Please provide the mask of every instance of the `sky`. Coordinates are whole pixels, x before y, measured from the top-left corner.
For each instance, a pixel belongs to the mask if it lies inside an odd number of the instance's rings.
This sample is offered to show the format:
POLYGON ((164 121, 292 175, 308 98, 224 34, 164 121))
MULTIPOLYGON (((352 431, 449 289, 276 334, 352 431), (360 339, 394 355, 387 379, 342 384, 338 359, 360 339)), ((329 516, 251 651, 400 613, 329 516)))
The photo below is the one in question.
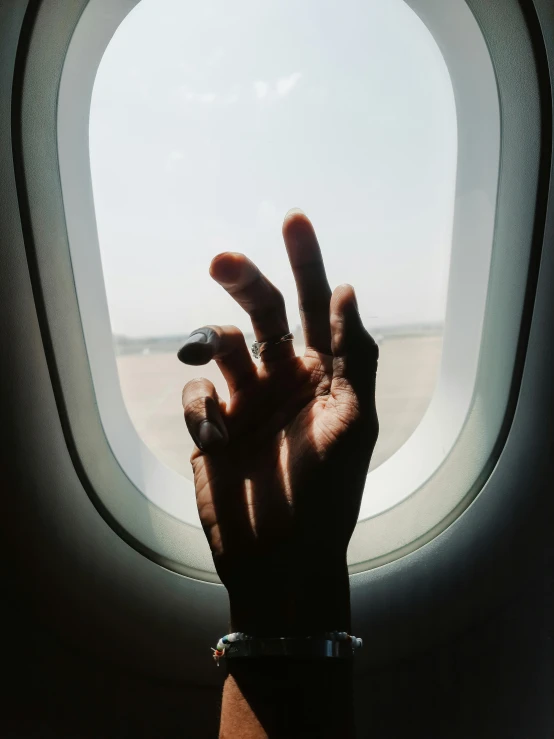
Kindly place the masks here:
POLYGON ((444 319, 454 204, 457 148, 456 111, 451 81, 442 54, 423 22, 403 0, 233 0, 142 0, 120 24, 101 61, 92 96, 89 133, 92 180, 100 247, 113 332, 133 337, 185 334, 204 324, 235 324, 249 333, 249 318, 208 274, 211 258, 224 250, 239 251, 249 256, 284 293, 291 328, 299 323, 294 283, 281 236, 281 221, 289 208, 300 207, 314 222, 332 287, 347 281, 355 286, 361 313, 369 326, 438 321, 444 319))

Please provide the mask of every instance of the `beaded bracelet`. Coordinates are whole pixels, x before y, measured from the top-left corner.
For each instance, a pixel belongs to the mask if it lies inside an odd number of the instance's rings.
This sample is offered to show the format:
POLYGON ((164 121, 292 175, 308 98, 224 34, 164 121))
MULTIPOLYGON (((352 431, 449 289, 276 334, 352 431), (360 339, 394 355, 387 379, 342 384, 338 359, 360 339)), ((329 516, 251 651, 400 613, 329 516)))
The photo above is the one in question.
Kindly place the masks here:
POLYGON ((317 637, 291 638, 282 637, 274 638, 260 638, 249 636, 241 632, 237 632, 226 635, 219 640, 216 648, 212 650, 214 659, 219 667, 219 660, 223 657, 266 657, 273 656, 351 658, 355 650, 361 648, 363 644, 361 639, 343 632, 334 631, 323 634, 317 637))

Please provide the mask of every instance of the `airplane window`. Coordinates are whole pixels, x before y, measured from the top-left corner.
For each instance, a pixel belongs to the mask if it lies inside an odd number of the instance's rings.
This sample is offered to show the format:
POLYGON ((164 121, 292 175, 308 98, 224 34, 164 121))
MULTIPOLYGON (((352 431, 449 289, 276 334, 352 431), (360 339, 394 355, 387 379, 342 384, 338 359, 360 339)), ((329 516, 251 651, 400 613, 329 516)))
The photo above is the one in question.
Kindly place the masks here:
MULTIPOLYGON (((249 255, 284 293, 291 327, 299 326, 294 285, 280 234, 281 219, 290 207, 300 206, 313 220, 322 247, 331 286, 347 281, 355 285, 364 321, 380 344, 377 402, 381 430, 371 467, 378 467, 405 443, 422 419, 432 396, 440 363, 454 207, 457 148, 456 109, 451 81, 442 54, 426 26, 402 0, 303 0, 236 0, 231 13, 224 0, 184 3, 180 0, 142 0, 123 21, 107 48, 97 73, 90 110, 90 159, 98 233, 120 383, 127 410, 140 436, 162 462, 190 479, 191 440, 183 422, 179 393, 187 380, 202 373, 211 378, 225 398, 225 386, 216 367, 187 368, 176 360, 176 351, 190 331, 207 323, 235 323, 252 339, 248 318, 207 274, 211 258, 226 249, 249 255)), ((297 349, 302 352, 302 333, 293 328, 297 349)))

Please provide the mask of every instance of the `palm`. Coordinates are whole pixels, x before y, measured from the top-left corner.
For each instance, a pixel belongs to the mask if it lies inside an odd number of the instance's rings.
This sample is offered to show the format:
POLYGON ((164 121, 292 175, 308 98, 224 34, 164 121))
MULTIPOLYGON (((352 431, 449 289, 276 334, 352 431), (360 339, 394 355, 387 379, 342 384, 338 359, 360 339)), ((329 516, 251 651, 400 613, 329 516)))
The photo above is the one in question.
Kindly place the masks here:
MULTIPOLYGON (((188 343, 179 354, 183 360, 199 365, 214 357, 230 385, 229 408, 224 408, 212 385, 203 380, 190 383, 184 390, 185 419, 198 445, 191 456, 199 514, 222 579, 227 585, 236 572, 272 557, 282 557, 285 550, 305 549, 334 542, 338 548, 345 547, 352 532, 377 431, 373 387, 376 347, 359 322, 351 288, 340 290, 333 297, 337 318, 329 320, 330 291, 326 282, 318 287, 328 301, 319 299, 323 309, 311 326, 304 314, 305 339, 309 347, 303 357, 295 356, 291 342, 270 348, 264 354, 260 366, 253 365, 241 333, 232 327, 206 327, 192 335, 204 337, 188 343), (348 331, 357 331, 358 353, 367 362, 354 364, 345 352, 352 337, 348 331), (344 487, 351 492, 337 500, 337 487, 344 487)), ((251 315, 258 338, 287 334, 286 315, 280 313, 281 300, 275 300, 275 315, 259 303, 280 295, 270 283, 258 285, 256 296, 240 285, 246 271, 258 270, 241 256, 234 281, 216 277, 251 315)), ((249 274, 246 281, 249 286, 264 278, 249 274)), ((305 292, 295 269, 300 298, 305 292)), ((320 254, 314 234, 310 248, 320 254)), ((293 271, 296 265, 289 249, 293 271)))

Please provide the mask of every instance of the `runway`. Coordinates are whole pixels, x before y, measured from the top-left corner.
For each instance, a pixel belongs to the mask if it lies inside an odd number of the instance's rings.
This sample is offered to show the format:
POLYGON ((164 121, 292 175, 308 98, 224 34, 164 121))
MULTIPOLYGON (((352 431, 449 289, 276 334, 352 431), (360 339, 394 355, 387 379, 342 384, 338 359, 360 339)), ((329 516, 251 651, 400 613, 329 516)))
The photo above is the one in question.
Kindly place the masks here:
MULTIPOLYGON (((139 435, 162 462, 190 479, 192 475, 189 460, 193 444, 184 422, 181 404, 181 391, 186 382, 199 375, 211 379, 221 396, 228 397, 225 383, 215 363, 202 367, 187 367, 178 361, 174 352, 173 353, 126 354, 117 358, 122 392, 127 409, 139 435)), ((380 435, 374 452, 370 469, 375 468, 397 451, 411 435, 421 420, 428 406, 434 389, 439 368, 442 346, 441 336, 386 337, 381 344, 376 396, 377 408, 380 426, 380 435)), ((297 346, 298 351, 303 350, 303 346, 297 346)))

